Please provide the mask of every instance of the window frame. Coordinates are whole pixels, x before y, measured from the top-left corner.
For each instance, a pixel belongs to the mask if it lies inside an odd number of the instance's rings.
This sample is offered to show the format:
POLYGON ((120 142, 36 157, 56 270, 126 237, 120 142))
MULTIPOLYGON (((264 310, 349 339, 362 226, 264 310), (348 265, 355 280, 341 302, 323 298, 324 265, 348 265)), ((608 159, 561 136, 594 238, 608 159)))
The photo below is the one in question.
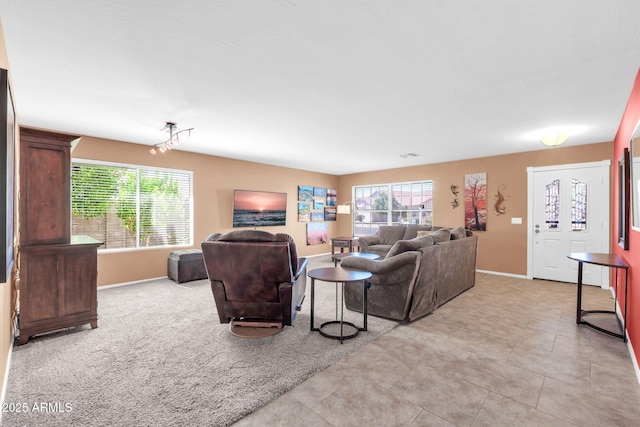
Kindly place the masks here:
MULTIPOLYGON (((139 183, 140 176, 142 171, 159 172, 187 174, 189 182, 189 220, 188 243, 168 245, 140 246, 139 237, 139 233, 136 233, 136 247, 112 248, 98 248, 98 253, 113 253, 137 251, 154 250, 172 248, 179 248, 192 247, 194 240, 194 199, 193 195, 194 187, 193 177, 194 175, 192 170, 177 169, 127 163, 78 158, 71 158, 71 167, 76 163, 87 165, 134 169, 136 172, 136 177, 139 183)), ((136 229, 140 231, 140 194, 138 190, 136 194, 136 229)), ((73 228, 73 215, 71 215, 70 221, 73 228)), ((69 189, 72 193, 72 188, 69 189)))
MULTIPOLYGON (((352 208, 353 214, 351 220, 352 236, 365 236, 375 233, 380 225, 385 225, 404 224, 401 220, 403 212, 417 212, 421 214, 430 211, 430 215, 420 216, 423 218, 430 218, 430 221, 423 225, 433 224, 434 181, 427 179, 422 180, 361 185, 352 186, 351 197, 352 208), (358 222, 356 220, 359 216, 358 211, 381 212, 383 211, 372 209, 363 209, 358 207, 358 199, 356 196, 357 189, 373 189, 379 190, 385 188, 387 196, 386 210, 383 215, 386 215, 386 223, 380 222, 374 223, 370 221, 365 223, 360 227, 361 231, 358 231, 356 226, 358 222), (393 189, 395 187, 409 186, 409 188, 415 185, 419 185, 423 186, 430 183, 431 189, 431 207, 429 211, 424 208, 416 209, 394 209, 393 200, 395 200, 393 189), (394 223, 394 217, 398 218, 394 223), (374 228, 371 224, 377 224, 374 228), (368 227, 363 226, 368 223, 368 227)), ((408 223, 413 225, 413 222, 408 223)))

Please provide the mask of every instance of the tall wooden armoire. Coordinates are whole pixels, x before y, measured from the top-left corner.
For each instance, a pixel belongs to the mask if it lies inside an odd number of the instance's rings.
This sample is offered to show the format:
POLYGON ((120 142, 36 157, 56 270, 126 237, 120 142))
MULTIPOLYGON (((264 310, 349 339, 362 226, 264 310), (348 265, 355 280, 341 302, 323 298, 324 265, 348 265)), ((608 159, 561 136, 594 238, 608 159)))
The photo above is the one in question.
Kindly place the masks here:
POLYGON ((19 244, 18 253, 19 283, 19 326, 20 334, 17 344, 25 344, 33 335, 88 323, 93 328, 97 328, 97 248, 103 243, 86 236, 71 236, 71 143, 77 136, 27 128, 22 128, 20 132, 19 187, 18 192, 19 214, 19 244))

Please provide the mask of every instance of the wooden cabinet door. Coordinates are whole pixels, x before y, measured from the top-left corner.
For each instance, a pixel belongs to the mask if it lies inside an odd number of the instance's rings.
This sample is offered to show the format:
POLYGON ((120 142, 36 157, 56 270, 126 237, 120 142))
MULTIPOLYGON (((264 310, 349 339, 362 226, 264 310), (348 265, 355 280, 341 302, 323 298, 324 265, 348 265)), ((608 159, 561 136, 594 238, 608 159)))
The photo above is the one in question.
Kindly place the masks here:
POLYGON ((20 283, 20 328, 27 327, 38 322, 47 321, 58 318, 60 314, 59 308, 58 263, 58 255, 53 251, 48 253, 35 255, 25 253, 22 257, 22 271, 20 283))
POLYGON ((95 248, 84 248, 80 250, 75 250, 69 253, 65 254, 61 268, 63 269, 63 276, 61 285, 61 289, 64 293, 63 302, 63 314, 67 316, 79 314, 96 313, 97 309, 97 288, 96 283, 97 277, 97 256, 95 248))
POLYGON ((71 192, 70 177, 70 144, 77 136, 56 133, 26 128, 21 128, 20 157, 20 185, 19 189, 20 205, 20 244, 24 246, 30 245, 70 243, 70 196, 71 192))

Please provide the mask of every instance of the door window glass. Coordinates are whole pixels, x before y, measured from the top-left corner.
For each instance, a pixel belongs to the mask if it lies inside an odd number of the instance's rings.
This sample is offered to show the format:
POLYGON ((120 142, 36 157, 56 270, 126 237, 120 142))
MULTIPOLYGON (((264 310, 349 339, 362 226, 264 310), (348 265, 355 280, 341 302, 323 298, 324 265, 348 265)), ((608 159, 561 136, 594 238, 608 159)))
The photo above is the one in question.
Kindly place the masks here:
POLYGON ((559 229, 560 223, 559 221, 560 217, 560 211, 559 207, 560 199, 560 181, 557 179, 545 186, 545 226, 547 230, 555 230, 559 229))
POLYGON ((583 231, 587 229, 587 183, 579 181, 579 179, 572 179, 571 194, 572 205, 571 210, 571 223, 572 231, 583 231))

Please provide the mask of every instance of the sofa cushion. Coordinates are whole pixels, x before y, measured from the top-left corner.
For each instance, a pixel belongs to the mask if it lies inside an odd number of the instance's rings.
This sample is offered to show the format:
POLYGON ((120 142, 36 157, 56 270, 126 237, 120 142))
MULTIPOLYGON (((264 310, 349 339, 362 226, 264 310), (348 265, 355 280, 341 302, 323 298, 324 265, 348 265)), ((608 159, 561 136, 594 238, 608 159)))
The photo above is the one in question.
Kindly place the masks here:
POLYGON ((447 228, 440 228, 433 231, 418 231, 420 237, 428 236, 432 236, 434 240, 434 244, 446 241, 451 240, 451 231, 447 228))
POLYGON ((424 247, 432 246, 434 243, 434 238, 428 234, 427 236, 417 237, 413 239, 407 240, 400 240, 395 243, 391 248, 385 257, 387 259, 394 256, 404 252, 410 251, 414 251, 424 247))
POLYGON ((406 230, 402 238, 402 240, 409 240, 418 237, 418 231, 431 231, 433 226, 429 225, 408 224, 407 226, 406 224, 406 230))
POLYGON ((466 230, 461 225, 460 227, 452 228, 451 231, 451 240, 455 240, 467 237, 466 230))
POLYGON ((403 237, 405 232, 405 227, 401 226, 379 226, 379 232, 380 244, 388 245, 392 245, 403 237))

